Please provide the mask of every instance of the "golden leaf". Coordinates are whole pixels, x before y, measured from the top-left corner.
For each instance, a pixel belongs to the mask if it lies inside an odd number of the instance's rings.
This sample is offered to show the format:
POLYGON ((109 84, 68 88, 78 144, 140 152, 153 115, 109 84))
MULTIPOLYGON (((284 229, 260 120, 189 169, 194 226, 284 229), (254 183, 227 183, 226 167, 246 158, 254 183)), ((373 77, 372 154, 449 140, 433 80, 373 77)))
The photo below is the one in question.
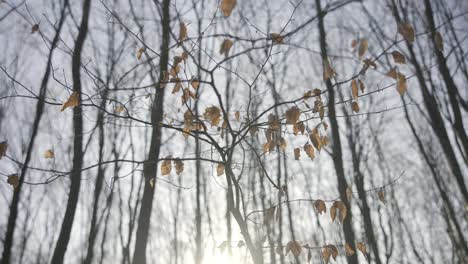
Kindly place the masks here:
POLYGON ((221 5, 220 3, 220 8, 223 13, 225 17, 227 17, 231 15, 233 9, 235 8, 237 0, 222 0, 221 5))
POLYGON ((6 141, 4 141, 0 143, 0 159, 1 161, 2 157, 6 155, 6 150, 7 152, 8 145, 6 141))
POLYGON ((296 124, 300 117, 301 113, 298 107, 297 106, 293 106, 293 107, 286 111, 285 116, 288 124, 296 124))
POLYGON ((123 105, 119 105, 115 107, 115 112, 117 113, 121 113, 125 111, 125 107, 123 105))
POLYGON ((39 24, 34 24, 31 28, 31 34, 35 33, 35 32, 39 31, 39 24))
POLYGON ((140 60, 142 56, 142 55, 145 51, 145 48, 144 47, 140 47, 142 48, 138 49, 137 54, 137 59, 140 60))
POLYGON ((292 252, 293 255, 297 257, 298 256, 299 256, 302 250, 302 247, 299 242, 295 241, 289 241, 286 246, 286 255, 290 252, 292 252))
POLYGON ((311 160, 314 160, 315 157, 314 150, 313 146, 309 144, 305 144, 304 146, 304 150, 311 160))
POLYGON ((324 201, 319 199, 314 202, 314 206, 317 211, 318 214, 326 213, 327 207, 326 209, 326 205, 324 201))
POLYGON ((284 44, 284 37, 277 33, 270 33, 270 36, 273 41, 273 43, 278 44, 284 44))
POLYGON ((333 223, 336 217, 336 212, 338 209, 340 216, 339 214, 339 218, 340 222, 343 222, 346 217, 347 213, 347 209, 345 205, 342 201, 335 201, 330 209, 330 215, 333 223))
POLYGON ((400 95, 403 96, 407 89, 406 78, 407 77, 403 74, 399 73, 397 75, 397 89, 400 95))
POLYGON ((356 244, 356 248, 360 251, 365 255, 367 254, 366 246, 363 242, 359 242, 356 244))
POLYGON ((354 99, 358 98, 358 93, 359 91, 357 82, 355 79, 351 81, 352 96, 354 99))
POLYGON ((217 173, 217 176, 219 176, 223 175, 225 170, 225 166, 223 164, 219 163, 217 166, 217 171, 216 169, 217 173))
POLYGON ((19 185, 19 178, 17 174, 11 174, 13 175, 9 175, 7 179, 7 183, 14 187, 16 189, 19 185))
POLYGON ((403 37, 406 40, 411 43, 414 42, 415 37, 415 33, 413 28, 412 25, 407 22, 403 22, 399 24, 398 31, 403 37))
POLYGON ((442 37, 441 33, 437 31, 434 35, 434 42, 436 46, 436 47, 439 51, 443 52, 444 46, 443 38, 442 37))
POLYGON ((383 189, 382 189, 378 191, 378 198, 381 202, 385 204, 385 193, 383 189))
POLYGON ((180 42, 184 41, 187 37, 187 28, 184 22, 181 21, 180 23, 179 30, 179 39, 178 37, 179 42, 180 42))
POLYGON ((294 150, 294 154, 295 160, 299 160, 300 156, 300 148, 295 148, 294 150))
POLYGON ((405 64, 406 62, 405 56, 401 53, 397 51, 392 51, 392 53, 391 53, 393 58, 395 62, 396 63, 405 64))
POLYGON ((172 169, 171 161, 172 157, 173 156, 169 155, 162 161, 161 168, 161 173, 164 177, 164 175, 169 175, 172 169))
POLYGON ((47 159, 51 159, 55 157, 54 151, 50 149, 46 150, 44 153, 44 157, 47 159))
POLYGON ((61 111, 63 111, 67 108, 70 107, 74 107, 79 105, 80 103, 79 99, 79 95, 75 90, 70 96, 66 102, 62 105, 61 111))
POLYGON ((351 107, 353 112, 358 113, 360 109, 358 102, 352 102, 351 107))
POLYGON ((184 170, 184 165, 183 161, 179 159, 175 159, 174 162, 176 170, 176 172, 179 176, 184 170))
POLYGON ((349 243, 345 243, 344 248, 345 248, 345 252, 347 256, 351 256, 355 254, 355 252, 349 243))
POLYGON ((205 119, 206 119, 211 122, 211 127, 216 126, 220 123, 221 117, 221 111, 218 107, 214 106, 213 106, 205 109, 204 115, 205 119))
POLYGON ((359 47, 358 52, 359 58, 362 58, 365 53, 367 52, 368 48, 368 43, 367 39, 362 39, 361 38, 359 47))
POLYGON ((220 49, 220 54, 223 55, 223 54, 227 57, 229 54, 229 52, 232 46, 233 46, 233 42, 231 40, 227 39, 225 39, 222 43, 220 49))
POLYGON ((238 111, 235 112, 235 117, 236 121, 240 121, 240 112, 238 111))

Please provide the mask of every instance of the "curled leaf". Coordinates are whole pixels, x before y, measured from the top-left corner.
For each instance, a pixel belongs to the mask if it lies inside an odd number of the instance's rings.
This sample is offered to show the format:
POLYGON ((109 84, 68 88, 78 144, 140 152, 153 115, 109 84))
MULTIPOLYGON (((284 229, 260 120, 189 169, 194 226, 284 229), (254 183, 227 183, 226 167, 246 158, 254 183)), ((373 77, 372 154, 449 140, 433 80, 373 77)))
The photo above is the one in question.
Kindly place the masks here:
POLYGON ((367 52, 368 48, 368 43, 367 39, 362 39, 361 38, 359 47, 358 52, 359 58, 362 58, 365 53, 367 52))
POLYGON ((299 160, 300 156, 300 148, 295 148, 294 150, 294 154, 295 160, 299 160))
POLYGON ((295 241, 289 241, 286 246, 286 256, 290 251, 295 257, 299 256, 302 250, 302 247, 299 242, 295 241))
POLYGON ((174 161, 175 169, 176 167, 176 172, 179 176, 184 170, 184 165, 183 161, 179 159, 175 159, 174 161))
POLYGON ((322 214, 326 213, 327 207, 326 209, 326 205, 324 201, 319 199, 314 202, 314 206, 318 214, 322 214))
POLYGON ((273 43, 278 44, 284 44, 284 37, 277 33, 270 33, 270 36, 273 41, 273 43))
POLYGON ((351 256, 355 254, 355 252, 352 247, 349 243, 345 243, 344 248, 345 248, 345 252, 347 256, 351 256))
POLYGON ((172 169, 172 166, 171 161, 172 157, 173 156, 169 155, 162 161, 161 166, 161 175, 169 175, 172 169))
POLYGON ((359 91, 357 82, 354 78, 351 82, 352 97, 355 99, 358 98, 358 93, 359 91))
POLYGON ((411 43, 414 42, 415 37, 415 33, 413 28, 411 24, 407 22, 403 22, 399 24, 398 31, 403 37, 406 40, 411 43))
POLYGON ((300 117, 301 113, 298 107, 296 106, 294 106, 292 107, 286 111, 285 116, 288 124, 293 124, 293 125, 297 123, 300 117))
POLYGON ((437 31, 434 35, 434 42, 437 49, 441 52, 443 52, 444 48, 444 44, 443 39, 441 33, 437 31))
POLYGON ((358 102, 352 102, 351 107, 353 112, 358 113, 359 113, 360 108, 358 102))
POLYGON ((212 127, 215 126, 216 126, 220 123, 221 117, 221 111, 218 107, 214 106, 213 106, 205 109, 204 115, 205 119, 206 119, 210 122, 212 127))
POLYGON ((142 55, 145 51, 145 48, 144 47, 140 47, 142 48, 138 49, 137 54, 137 59, 140 60, 142 56, 142 55))
POLYGON ((184 22, 181 21, 179 27, 179 39, 178 37, 179 42, 180 42, 184 41, 187 37, 187 28, 184 22))

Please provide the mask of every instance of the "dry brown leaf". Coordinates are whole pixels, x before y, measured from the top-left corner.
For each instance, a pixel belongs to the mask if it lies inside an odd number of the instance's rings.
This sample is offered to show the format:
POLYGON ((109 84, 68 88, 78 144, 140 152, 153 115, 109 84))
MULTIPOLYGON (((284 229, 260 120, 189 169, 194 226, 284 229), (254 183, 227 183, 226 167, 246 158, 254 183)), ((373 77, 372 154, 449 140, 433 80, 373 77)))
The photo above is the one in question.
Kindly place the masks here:
POLYGON ((311 160, 314 160, 315 157, 314 148, 313 146, 309 144, 305 144, 304 146, 304 150, 311 160))
POLYGON ((293 125, 293 134, 296 135, 297 135, 300 131, 303 136, 305 130, 305 126, 303 122, 297 122, 297 123, 293 125))
POLYGON ((212 127, 215 126, 216 126, 220 123, 221 117, 221 111, 218 107, 214 106, 213 106, 205 109, 204 115, 205 119, 206 119, 210 122, 212 127))
POLYGON ((329 246, 324 246, 322 250, 322 256, 324 260, 325 264, 328 264, 330 256, 331 256, 331 250, 327 247, 329 246))
POLYGON ((398 28, 398 33, 400 33, 403 37, 406 40, 411 43, 414 42, 415 37, 415 33, 413 28, 412 25, 407 22, 401 22, 398 28))
POLYGON ((194 78, 195 79, 192 79, 190 83, 191 85, 194 89, 198 89, 200 85, 200 81, 198 79, 194 78))
POLYGON ((367 52, 368 48, 368 43, 367 39, 361 39, 360 42, 358 52, 359 58, 362 58, 365 53, 367 52))
POLYGON ((389 70, 390 71, 386 73, 386 76, 390 77, 394 79, 397 79, 398 77, 397 78, 398 74, 396 68, 393 68, 389 70))
POLYGON ((145 49, 146 48, 142 47, 138 49, 137 54, 137 59, 140 60, 142 56, 142 55, 145 51, 145 49))
POLYGON ((115 107, 115 112, 117 113, 121 113, 125 111, 125 107, 123 105, 119 105, 115 107))
POLYGON ((286 142, 285 138, 280 138, 278 145, 281 151, 282 149, 283 151, 285 150, 287 146, 287 142, 286 142))
POLYGON ((352 102, 351 107, 353 112, 358 113, 359 113, 360 108, 358 102, 352 102))
POLYGON ((175 169, 176 167, 176 172, 179 176, 184 170, 184 165, 183 161, 179 159, 175 159, 174 161, 175 169))
POLYGON ((6 141, 4 141, 0 143, 0 159, 1 161, 2 157, 6 155, 6 150, 7 152, 8 145, 6 141))
POLYGON ((217 171, 216 169, 217 173, 217 176, 220 176, 224 174, 225 168, 224 164, 219 163, 217 166, 217 171))
POLYGON ((172 169, 172 166, 171 161, 172 157, 173 156, 169 155, 162 161, 161 166, 161 175, 169 175, 172 169))
POLYGON ((351 256, 355 254, 355 252, 352 247, 349 243, 345 243, 344 248, 345 248, 345 252, 347 256, 351 256))
POLYGON ((365 255, 367 255, 366 245, 362 242, 358 242, 356 245, 356 248, 360 251, 365 255))
POLYGON ((80 102, 79 99, 79 95, 75 90, 70 96, 66 102, 62 105, 61 111, 63 111, 67 108, 69 107, 73 107, 78 106, 80 102))
POLYGON ((39 24, 34 24, 31 28, 31 34, 35 33, 35 32, 39 31, 39 24))
POLYGON ((310 135, 310 139, 315 148, 319 151, 321 150, 322 145, 322 141, 317 128, 315 127, 310 135))
POLYGON ((233 9, 235 8, 237 0, 222 0, 221 5, 220 3, 220 8, 223 13, 225 17, 227 17, 231 15, 233 9))
POLYGON ((44 158, 49 159, 51 159, 55 157, 54 151, 50 149, 49 149, 45 151, 44 154, 44 158))
POLYGON ((318 214, 325 214, 327 209, 326 206, 325 202, 324 201, 319 199, 314 202, 314 206, 318 214))
POLYGON ((17 174, 11 174, 13 175, 9 175, 7 179, 7 183, 14 187, 16 189, 19 185, 19 178, 17 174))
POLYGON ((296 106, 294 106, 292 107, 286 111, 285 116, 288 124, 293 124, 293 125, 297 123, 300 117, 301 113, 300 109, 296 106))
POLYGON ((385 204, 385 193, 383 189, 382 189, 378 191, 378 198, 381 202, 385 204))
POLYGON ((330 209, 330 214, 332 221, 332 223, 335 219, 337 210, 339 211, 339 218, 340 222, 343 222, 346 217, 347 213, 347 209, 345 205, 342 201, 335 201, 330 209))
POLYGON ((335 76, 336 74, 335 70, 332 68, 328 60, 329 59, 324 59, 323 64, 323 80, 326 81, 335 76))
POLYGON ((240 112, 238 111, 235 112, 235 117, 236 121, 240 121, 240 112))
POLYGON ((434 42, 436 47, 439 51, 443 52, 444 48, 444 44, 443 39, 441 33, 437 31, 434 35, 434 42))
POLYGON ((223 54, 227 57, 229 54, 229 52, 232 46, 233 46, 233 42, 231 40, 227 39, 225 39, 222 43, 220 49, 220 54, 223 55, 223 54))
POLYGON ((354 78, 351 82, 352 97, 355 99, 358 98, 359 94, 358 96, 359 91, 357 82, 354 78))
POLYGON ((289 241, 286 246, 286 256, 290 251, 295 257, 299 256, 302 250, 302 247, 299 242, 295 241, 289 241))
POLYGON ((359 80, 359 84, 361 92, 362 93, 364 93, 365 89, 365 86, 363 81, 359 80))
POLYGON ((273 43, 278 44, 284 44, 284 37, 277 33, 270 33, 270 36, 273 41, 273 43))
POLYGON ((294 154, 295 160, 299 160, 300 156, 300 148, 295 148, 294 150, 294 154))
POLYGON ((397 76, 397 90, 402 97, 407 90, 406 76, 404 74, 398 73, 397 76))
POLYGON ((180 42, 184 41, 187 37, 187 31, 188 31, 186 26, 184 22, 180 21, 179 30, 179 39, 178 37, 179 42, 180 42))
POLYGON ((392 53, 391 53, 393 58, 396 64, 397 63, 404 64, 406 63, 406 59, 404 55, 401 53, 397 51, 392 51, 392 53))

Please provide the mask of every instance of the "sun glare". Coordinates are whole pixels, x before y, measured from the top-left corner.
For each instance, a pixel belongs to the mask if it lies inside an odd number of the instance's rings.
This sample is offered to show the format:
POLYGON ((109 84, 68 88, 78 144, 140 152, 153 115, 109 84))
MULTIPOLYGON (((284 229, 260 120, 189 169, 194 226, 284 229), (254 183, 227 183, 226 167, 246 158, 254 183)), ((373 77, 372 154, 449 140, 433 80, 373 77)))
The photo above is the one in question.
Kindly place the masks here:
POLYGON ((226 252, 223 253, 219 252, 215 252, 217 253, 207 256, 204 262, 204 264, 235 264, 235 262, 232 256, 231 256, 226 252))

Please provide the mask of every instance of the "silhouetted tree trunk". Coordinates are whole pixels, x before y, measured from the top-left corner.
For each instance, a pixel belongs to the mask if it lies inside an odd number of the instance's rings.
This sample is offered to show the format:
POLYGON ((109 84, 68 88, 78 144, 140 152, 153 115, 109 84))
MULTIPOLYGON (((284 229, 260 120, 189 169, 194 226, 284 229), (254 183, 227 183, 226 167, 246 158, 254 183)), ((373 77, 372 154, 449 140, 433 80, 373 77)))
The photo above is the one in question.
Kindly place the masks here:
POLYGON ((72 57, 72 68, 73 90, 76 94, 77 92, 80 104, 73 108, 73 129, 74 133, 73 152, 73 162, 70 185, 70 190, 65 214, 51 263, 63 263, 70 237, 74 220, 79 194, 81 182, 81 172, 83 161, 83 126, 81 98, 82 91, 81 82, 81 75, 80 71, 81 67, 81 55, 88 30, 88 23, 90 10, 91 0, 84 0, 82 18, 72 57))
MULTIPOLYGON (((156 84, 156 94, 152 105, 151 120, 153 126, 150 147, 148 154, 147 162, 144 164, 143 173, 145 181, 136 234, 135 248, 133 258, 133 263, 146 263, 146 249, 149 232, 151 214, 154 194, 154 190, 150 183, 153 178, 156 185, 157 161, 159 157, 161 141, 161 128, 160 124, 163 117, 163 102, 165 89, 159 87, 159 84, 156 84)), ((165 72, 167 68, 169 56, 170 30, 170 0, 164 0, 161 5, 162 9, 162 20, 161 18, 162 34, 161 39, 162 39, 159 65, 160 69, 159 76, 159 82, 163 81, 165 72)))

